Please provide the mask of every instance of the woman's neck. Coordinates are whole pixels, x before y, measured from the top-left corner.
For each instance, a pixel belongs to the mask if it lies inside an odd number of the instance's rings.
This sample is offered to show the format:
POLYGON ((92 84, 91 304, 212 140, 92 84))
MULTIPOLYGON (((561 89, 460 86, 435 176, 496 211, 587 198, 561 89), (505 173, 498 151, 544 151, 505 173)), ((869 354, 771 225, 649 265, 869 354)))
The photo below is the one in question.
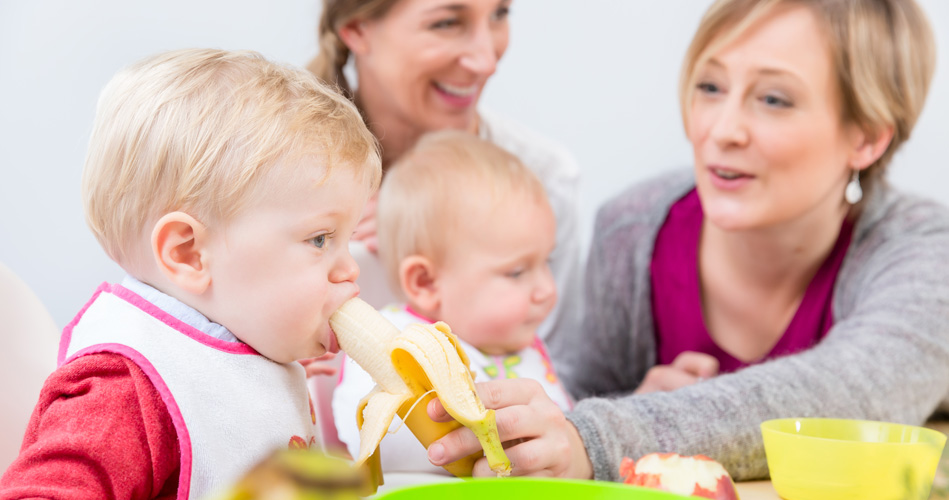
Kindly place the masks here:
POLYGON ((849 208, 841 203, 831 208, 819 207, 799 218, 773 227, 744 231, 725 231, 704 220, 700 248, 700 274, 703 279, 711 277, 724 278, 732 281, 732 285, 762 292, 775 298, 784 297, 788 300, 799 300, 816 272, 832 250, 838 238, 843 221, 849 208))
MULTIPOLYGON (((355 103, 361 111, 370 130, 380 143, 382 150, 382 165, 384 171, 394 162, 415 145, 418 140, 428 130, 407 120, 391 109, 388 102, 377 97, 382 93, 369 92, 361 93, 358 88, 355 94, 355 103)), ((479 121, 476 117, 470 124, 467 131, 478 134, 479 121)))
POLYGON ((387 169, 390 165, 412 147, 423 133, 422 129, 397 116, 397 114, 386 110, 387 103, 373 99, 374 93, 368 92, 366 97, 357 89, 355 96, 355 103, 361 111, 370 130, 379 142, 382 150, 382 160, 383 170, 387 169))

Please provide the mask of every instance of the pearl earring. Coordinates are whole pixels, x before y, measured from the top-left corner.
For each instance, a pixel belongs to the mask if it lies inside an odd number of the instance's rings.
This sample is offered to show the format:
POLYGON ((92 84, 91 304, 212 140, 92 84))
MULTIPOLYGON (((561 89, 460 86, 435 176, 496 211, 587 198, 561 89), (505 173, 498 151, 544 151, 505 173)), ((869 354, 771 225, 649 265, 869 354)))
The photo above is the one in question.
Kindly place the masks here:
POLYGON ((858 203, 863 198, 863 192, 859 180, 859 170, 854 169, 852 174, 852 178, 845 188, 845 200, 852 205, 858 203))

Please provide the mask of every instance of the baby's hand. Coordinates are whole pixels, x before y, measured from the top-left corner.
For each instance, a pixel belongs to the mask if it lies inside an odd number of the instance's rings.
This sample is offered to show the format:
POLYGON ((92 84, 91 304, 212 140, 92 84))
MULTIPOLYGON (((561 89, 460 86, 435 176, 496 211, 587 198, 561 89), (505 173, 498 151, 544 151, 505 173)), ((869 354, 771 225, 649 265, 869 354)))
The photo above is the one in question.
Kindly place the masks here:
POLYGON ((643 381, 636 390, 635 394, 664 391, 670 391, 699 382, 699 381, 713 377, 718 374, 719 366, 718 360, 712 356, 704 353, 685 351, 677 356, 670 365, 658 365, 651 368, 647 373, 643 381))
POLYGON ((352 240, 357 241, 362 241, 370 252, 376 254, 378 250, 377 225, 376 211, 378 197, 374 194, 369 200, 364 208, 361 220, 357 225, 352 236, 352 240))
POLYGON ((328 352, 318 357, 306 359, 299 361, 305 368, 307 378, 314 376, 320 376, 322 375, 331 376, 337 373, 337 369, 332 365, 324 362, 333 360, 337 354, 328 352))

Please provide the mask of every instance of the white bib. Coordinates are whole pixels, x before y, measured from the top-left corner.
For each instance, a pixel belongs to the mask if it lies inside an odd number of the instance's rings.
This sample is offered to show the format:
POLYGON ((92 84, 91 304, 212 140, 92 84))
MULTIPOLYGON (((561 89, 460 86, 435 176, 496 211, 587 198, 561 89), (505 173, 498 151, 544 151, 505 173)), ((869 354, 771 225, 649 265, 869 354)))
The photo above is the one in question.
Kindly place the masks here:
POLYGON ((64 331, 60 347, 59 364, 63 365, 83 355, 105 352, 120 354, 132 360, 143 370, 162 397, 176 428, 181 456, 181 470, 178 499, 201 498, 215 491, 231 485, 252 467, 276 449, 312 445, 315 441, 315 419, 306 386, 304 370, 299 363, 279 364, 259 354, 246 344, 218 340, 184 323, 119 285, 102 284, 83 310, 64 331))

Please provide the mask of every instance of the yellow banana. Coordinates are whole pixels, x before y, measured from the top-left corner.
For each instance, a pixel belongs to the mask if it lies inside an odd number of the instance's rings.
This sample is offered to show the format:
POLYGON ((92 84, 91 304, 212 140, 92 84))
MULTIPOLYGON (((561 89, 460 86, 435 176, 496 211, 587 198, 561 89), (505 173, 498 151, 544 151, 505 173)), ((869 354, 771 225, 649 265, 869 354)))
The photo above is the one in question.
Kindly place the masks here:
MULTIPOLYGON (((504 451, 498 434, 494 411, 486 409, 476 393, 469 360, 447 324, 440 322, 431 325, 413 324, 401 332, 370 305, 358 298, 353 298, 342 305, 329 320, 342 350, 371 375, 377 385, 359 404, 356 417, 360 433, 360 447, 356 462, 357 466, 368 460, 378 468, 378 446, 388 429, 394 415, 398 415, 421 443, 426 447, 449 432, 463 425, 472 430, 479 439, 491 470, 501 476, 510 475, 511 464, 504 451), (425 410, 428 402, 437 396, 446 410, 456 420, 445 423, 431 421, 425 410)), ((470 476, 474 463, 483 453, 478 452, 443 467, 458 477, 470 476)))

